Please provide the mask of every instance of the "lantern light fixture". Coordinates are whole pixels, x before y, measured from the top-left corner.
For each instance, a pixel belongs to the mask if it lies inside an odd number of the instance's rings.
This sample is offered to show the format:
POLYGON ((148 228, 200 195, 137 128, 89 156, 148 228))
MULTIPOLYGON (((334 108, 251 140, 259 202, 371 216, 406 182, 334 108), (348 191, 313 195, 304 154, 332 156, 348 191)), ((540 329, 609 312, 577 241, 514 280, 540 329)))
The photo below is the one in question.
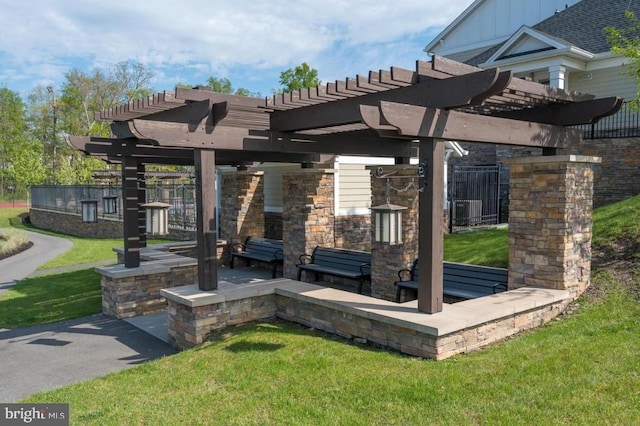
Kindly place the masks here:
POLYGON ((80 201, 81 204, 82 220, 83 223, 92 223, 97 222, 97 199, 85 199, 80 201))
POLYGON ((148 235, 164 235, 168 234, 168 209, 172 205, 156 201, 154 202, 141 205, 141 207, 146 208, 146 231, 148 235))

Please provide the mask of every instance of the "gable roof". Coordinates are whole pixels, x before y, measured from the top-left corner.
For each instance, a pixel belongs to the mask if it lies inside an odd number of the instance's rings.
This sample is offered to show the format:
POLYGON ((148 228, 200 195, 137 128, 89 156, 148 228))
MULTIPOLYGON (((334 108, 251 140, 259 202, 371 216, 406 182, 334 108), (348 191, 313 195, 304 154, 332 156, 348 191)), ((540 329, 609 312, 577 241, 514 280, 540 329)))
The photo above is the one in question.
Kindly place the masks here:
MULTIPOLYGON (((629 23, 625 17, 625 11, 630 10, 640 17, 640 1, 618 0, 583 0, 578 3, 563 10, 531 27, 539 35, 543 35, 562 44, 595 54, 607 52, 611 49, 603 29, 609 26, 620 28, 628 27, 629 23)), ((496 53, 504 50, 508 50, 508 46, 515 42, 515 34, 509 40, 488 49, 466 62, 472 65, 482 64, 496 57, 496 53)))

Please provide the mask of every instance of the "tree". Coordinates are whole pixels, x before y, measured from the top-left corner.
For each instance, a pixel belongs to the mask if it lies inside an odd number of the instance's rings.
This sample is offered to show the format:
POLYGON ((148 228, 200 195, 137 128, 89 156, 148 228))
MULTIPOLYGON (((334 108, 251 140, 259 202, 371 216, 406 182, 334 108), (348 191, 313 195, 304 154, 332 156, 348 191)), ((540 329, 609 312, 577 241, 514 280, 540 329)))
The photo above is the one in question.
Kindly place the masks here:
MULTIPOLYGON (((629 61, 623 65, 626 69, 625 73, 635 78, 636 86, 640 89, 640 22, 634 13, 630 11, 626 11, 625 16, 629 24, 626 28, 619 29, 614 27, 606 27, 604 30, 607 36, 607 40, 611 47, 612 52, 626 57, 629 61)), ((628 102, 628 107, 635 110, 640 110, 640 90, 636 93, 636 98, 628 102)))
MULTIPOLYGON (((28 130, 25 105, 18 93, 12 91, 6 88, 0 88, 0 196, 4 194, 5 188, 9 185, 16 185, 13 171, 16 158, 22 149, 30 146, 27 130, 28 130)), ((39 158, 38 154, 35 158, 39 158)))
POLYGON ((279 83, 283 86, 279 91, 290 92, 304 88, 313 87, 322 84, 318 77, 318 72, 316 69, 312 68, 305 62, 303 63, 293 69, 288 69, 280 73, 279 83))
POLYGON ((207 84, 194 85, 190 85, 182 83, 178 83, 175 87, 181 88, 206 87, 217 93, 232 94, 240 96, 255 97, 261 97, 261 94, 258 92, 252 92, 247 89, 242 87, 234 89, 231 81, 227 78, 218 78, 213 76, 207 79, 207 84))

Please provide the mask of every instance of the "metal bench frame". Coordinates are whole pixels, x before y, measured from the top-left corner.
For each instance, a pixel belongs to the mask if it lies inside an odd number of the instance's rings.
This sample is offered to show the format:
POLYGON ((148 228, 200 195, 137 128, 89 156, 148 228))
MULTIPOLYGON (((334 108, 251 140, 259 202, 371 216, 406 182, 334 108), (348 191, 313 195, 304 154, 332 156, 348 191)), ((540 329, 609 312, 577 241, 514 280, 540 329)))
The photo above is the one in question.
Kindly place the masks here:
POLYGON ((299 257, 297 280, 301 280, 302 271, 307 271, 315 273, 315 281, 319 281, 321 274, 330 275, 343 278, 352 279, 358 281, 358 293, 362 294, 362 289, 364 281, 371 281, 371 253, 359 251, 316 246, 311 255, 303 254, 299 257))
POLYGON ((277 265, 283 265, 283 244, 281 240, 269 239, 268 238, 254 237, 248 236, 244 243, 239 243, 233 244, 231 252, 229 265, 230 269, 234 269, 234 259, 238 257, 246 260, 249 267, 252 260, 269 263, 272 265, 272 278, 276 278, 277 265))
MULTIPOLYGON (((507 290, 508 270, 503 268, 499 268, 450 262, 443 262, 443 291, 444 295, 463 299, 472 299, 493 294, 507 290)), ((417 294, 418 286, 418 260, 416 259, 413 264, 411 269, 403 269, 398 272, 399 280, 394 283, 397 287, 396 302, 400 302, 403 290, 414 290, 417 294)))

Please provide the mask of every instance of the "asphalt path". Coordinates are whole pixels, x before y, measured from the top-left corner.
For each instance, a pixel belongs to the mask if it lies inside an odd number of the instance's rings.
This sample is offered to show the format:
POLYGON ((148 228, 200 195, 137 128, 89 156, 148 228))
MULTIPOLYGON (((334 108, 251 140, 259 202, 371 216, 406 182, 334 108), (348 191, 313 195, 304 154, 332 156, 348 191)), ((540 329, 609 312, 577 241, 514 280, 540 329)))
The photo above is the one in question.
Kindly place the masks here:
POLYGON ((0 260, 0 295, 19 281, 33 274, 38 267, 70 249, 73 247, 73 243, 66 239, 28 231, 24 231, 27 233, 29 241, 33 243, 32 247, 16 255, 0 260))
MULTIPOLYGON (((69 384, 91 379, 140 364, 146 361, 176 353, 175 349, 163 341, 125 321, 115 319, 99 314, 88 317, 18 329, 0 329, 0 403, 11 403, 37 392, 53 389, 69 384)), ((0 295, 19 281, 33 274, 38 266, 45 263, 71 248, 73 243, 65 239, 27 231, 30 242, 35 243, 28 250, 0 261, 0 295)), ((0 310, 3 303, 11 303, 0 301, 0 310)))
POLYGON ((88 380, 128 368, 134 367, 144 362, 176 353, 176 350, 163 341, 124 321, 111 318, 99 314, 93 316, 55 323, 16 329, 0 329, 0 403, 8 403, 15 402, 36 392, 48 390, 74 383, 88 380))

